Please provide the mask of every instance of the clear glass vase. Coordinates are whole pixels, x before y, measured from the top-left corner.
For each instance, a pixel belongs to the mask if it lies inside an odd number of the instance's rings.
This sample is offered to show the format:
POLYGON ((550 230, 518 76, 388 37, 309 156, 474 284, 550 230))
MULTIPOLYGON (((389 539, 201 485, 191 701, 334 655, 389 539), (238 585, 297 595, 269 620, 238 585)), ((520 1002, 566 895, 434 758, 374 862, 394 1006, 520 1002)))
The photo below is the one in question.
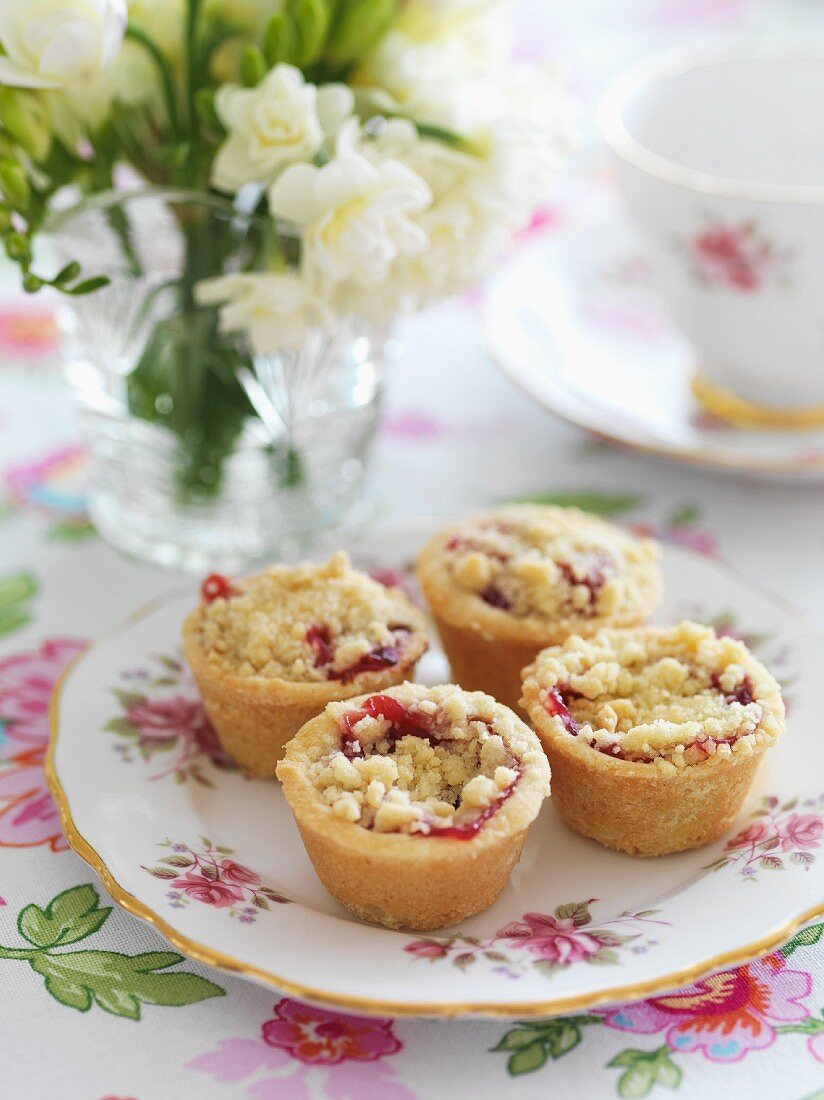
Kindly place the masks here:
POLYGON ((340 324, 334 334, 310 330, 303 348, 256 357, 243 340, 220 332, 215 307, 200 305, 193 289, 199 280, 232 271, 254 271, 264 263, 274 230, 270 222, 244 215, 211 195, 148 190, 103 195, 53 217, 48 239, 56 263, 79 260, 85 276, 107 275, 109 284, 89 295, 64 299, 58 311, 68 379, 78 399, 91 459, 89 506, 92 522, 112 545, 143 560, 198 573, 216 569, 234 570, 256 557, 292 553, 322 532, 342 523, 362 499, 370 449, 376 431, 387 345, 386 334, 353 318, 340 324))

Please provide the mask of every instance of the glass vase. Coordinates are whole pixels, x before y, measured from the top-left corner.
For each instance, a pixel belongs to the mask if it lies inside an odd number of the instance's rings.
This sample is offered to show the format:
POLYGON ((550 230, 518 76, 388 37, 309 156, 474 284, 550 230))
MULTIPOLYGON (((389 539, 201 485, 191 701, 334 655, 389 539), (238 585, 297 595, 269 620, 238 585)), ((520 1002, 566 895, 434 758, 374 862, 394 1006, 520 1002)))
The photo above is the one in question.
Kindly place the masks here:
POLYGON ((98 530, 114 547, 143 560, 196 573, 218 569, 235 570, 261 555, 290 555, 327 530, 344 522, 362 499, 369 456, 377 425, 387 346, 386 334, 352 317, 340 323, 334 333, 311 329, 302 347, 257 356, 243 339, 221 333, 216 308, 200 304, 195 290, 198 281, 229 272, 261 270, 270 253, 273 223, 243 214, 211 195, 148 190, 103 195, 53 217, 48 240, 57 264, 79 260, 85 276, 105 275, 109 284, 88 295, 63 299, 58 310, 68 380, 77 398, 90 456, 89 512, 98 530))

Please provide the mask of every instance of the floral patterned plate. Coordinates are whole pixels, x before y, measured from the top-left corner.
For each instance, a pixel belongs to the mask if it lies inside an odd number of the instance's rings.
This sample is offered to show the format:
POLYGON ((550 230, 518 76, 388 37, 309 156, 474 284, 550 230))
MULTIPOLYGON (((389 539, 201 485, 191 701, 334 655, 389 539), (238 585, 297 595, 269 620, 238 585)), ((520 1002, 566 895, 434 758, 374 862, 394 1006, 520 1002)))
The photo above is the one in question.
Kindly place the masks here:
MULTIPOLYGON (((784 683, 791 713, 787 738, 767 759, 741 819, 728 836, 705 850, 641 861, 607 850, 566 830, 548 800, 531 832, 521 862, 500 899, 490 910, 442 934, 410 935, 372 927, 349 916, 324 890, 313 872, 277 783, 245 779, 221 753, 179 653, 179 625, 197 595, 193 587, 155 602, 79 658, 56 696, 48 774, 69 842, 97 871, 116 902, 156 925, 179 949, 204 962, 237 971, 309 1000, 366 1013, 540 1015, 639 997, 687 982, 775 947, 803 921, 824 910, 824 759, 820 751, 820 698, 824 672, 824 643, 796 614, 714 561, 676 547, 664 549, 667 595, 660 621, 697 616, 744 637, 784 683)), ((371 538, 354 556, 381 579, 411 584, 409 562, 431 529, 420 524, 371 538)), ((435 683, 449 674, 437 648, 421 664, 421 678, 435 683)))
MULTIPOLYGON (((824 481, 824 430, 752 430, 730 426, 700 410, 690 388, 697 366, 691 346, 672 324, 654 293, 653 277, 611 191, 597 189, 585 195, 568 218, 543 239, 520 252, 492 286, 486 301, 485 325, 487 346, 496 363, 518 387, 547 410, 613 443, 661 457, 729 472, 736 471, 795 481, 824 481)), ((707 253, 713 234, 699 231, 694 240, 673 242, 709 294, 753 295, 759 291, 760 275, 755 262, 740 260, 730 276, 707 253)))

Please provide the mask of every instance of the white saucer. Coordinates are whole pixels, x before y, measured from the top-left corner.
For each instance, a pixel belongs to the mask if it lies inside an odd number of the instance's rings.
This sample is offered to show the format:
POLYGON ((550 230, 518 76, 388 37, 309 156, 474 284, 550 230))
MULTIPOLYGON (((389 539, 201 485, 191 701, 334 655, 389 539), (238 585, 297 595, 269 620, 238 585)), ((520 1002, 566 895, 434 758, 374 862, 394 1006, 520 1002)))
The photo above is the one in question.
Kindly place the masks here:
MULTIPOLYGON (((649 996, 770 951, 824 909, 819 841, 824 813, 824 759, 820 751, 819 694, 824 671, 824 647, 813 630, 791 611, 715 560, 669 545, 662 556, 667 594, 656 620, 673 622, 687 616, 720 623, 744 636, 792 693, 788 736, 770 753, 739 820, 726 836, 703 849, 642 861, 607 849, 566 829, 549 799, 532 829, 521 861, 493 907, 451 929, 424 936, 390 931, 355 920, 328 895, 315 875, 277 783, 243 778, 217 750, 191 678, 178 656, 180 623, 197 598, 193 586, 155 601, 82 655, 56 695, 47 775, 69 844, 97 871, 115 902, 157 927, 175 946, 198 960, 278 987, 293 996, 364 1014, 544 1016, 649 996)), ((359 564, 409 584, 409 564, 433 528, 424 522, 372 535, 352 551, 359 564)), ((424 682, 441 682, 449 675, 444 656, 435 644, 419 668, 424 682)))
POLYGON ((696 365, 692 349, 668 319, 662 303, 655 297, 651 274, 614 195, 608 192, 586 198, 572 216, 545 238, 521 251, 491 286, 486 305, 485 332, 487 346, 496 362, 515 384, 547 410, 605 439, 642 452, 706 467, 792 480, 824 481, 824 429, 804 431, 752 430, 730 427, 700 411, 689 387, 696 365))

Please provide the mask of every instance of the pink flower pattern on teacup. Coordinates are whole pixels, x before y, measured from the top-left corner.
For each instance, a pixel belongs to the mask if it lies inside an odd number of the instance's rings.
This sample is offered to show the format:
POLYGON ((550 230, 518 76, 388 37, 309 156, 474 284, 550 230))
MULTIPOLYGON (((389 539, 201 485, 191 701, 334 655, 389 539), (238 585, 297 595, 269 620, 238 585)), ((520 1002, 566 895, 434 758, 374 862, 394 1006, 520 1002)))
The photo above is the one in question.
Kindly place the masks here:
POLYGON ((767 278, 778 271, 784 258, 776 249, 772 241, 762 235, 754 222, 748 221, 738 225, 713 223, 698 231, 687 243, 693 275, 699 283, 726 287, 738 293, 751 294, 760 290, 767 278))

